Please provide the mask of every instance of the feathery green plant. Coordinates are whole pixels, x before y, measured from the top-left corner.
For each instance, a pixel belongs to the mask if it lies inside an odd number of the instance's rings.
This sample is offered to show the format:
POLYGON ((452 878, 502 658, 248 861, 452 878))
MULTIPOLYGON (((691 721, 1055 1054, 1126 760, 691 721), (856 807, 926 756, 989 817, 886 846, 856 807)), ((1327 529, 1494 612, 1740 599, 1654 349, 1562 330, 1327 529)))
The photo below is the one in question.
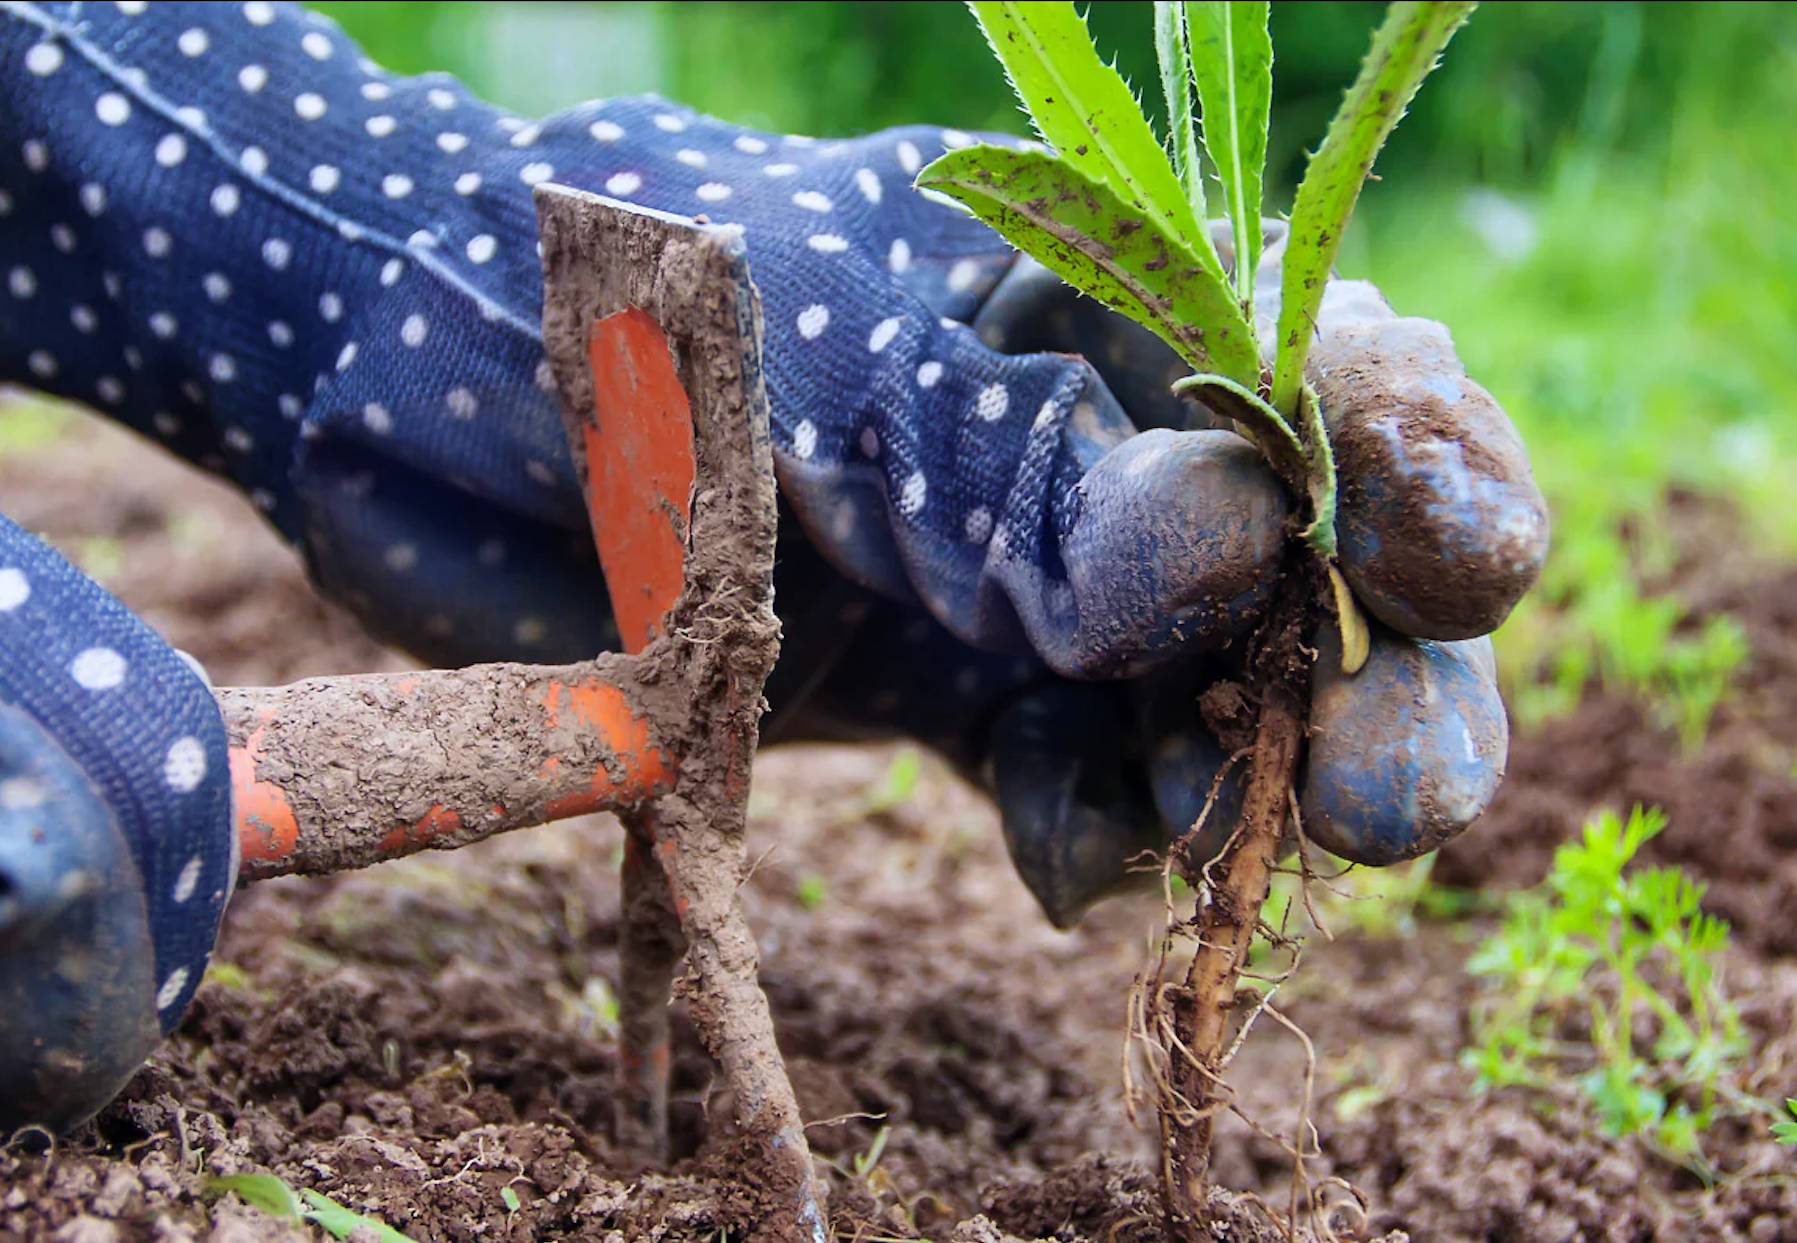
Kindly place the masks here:
POLYGON ((1557 849, 1552 870, 1541 887, 1512 896, 1501 928, 1477 949, 1467 968, 1495 985, 1473 1010, 1474 1043, 1461 1055, 1483 1089, 1520 1085, 1541 1089, 1571 1077, 1613 1135, 1637 1135, 1680 1161, 1702 1169, 1701 1136, 1720 1111, 1723 1083, 1747 1051, 1738 1013, 1722 989, 1718 971, 1729 940, 1728 924, 1700 909, 1705 887, 1674 866, 1627 870, 1642 845, 1666 826, 1662 812, 1636 808, 1626 821, 1606 811, 1587 824, 1582 839, 1557 849), (1561 1036, 1563 1022, 1581 1009, 1589 1034, 1573 1041, 1561 1036), (1643 1025, 1654 1029, 1645 1045, 1639 1038, 1643 1025))

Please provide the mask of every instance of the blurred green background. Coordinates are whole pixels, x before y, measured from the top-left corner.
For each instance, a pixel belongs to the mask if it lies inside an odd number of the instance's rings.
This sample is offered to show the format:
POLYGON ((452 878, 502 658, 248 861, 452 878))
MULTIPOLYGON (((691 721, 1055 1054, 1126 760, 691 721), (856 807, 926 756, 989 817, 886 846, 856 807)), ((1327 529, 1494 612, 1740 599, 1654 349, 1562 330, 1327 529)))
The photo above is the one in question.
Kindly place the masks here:
MULTIPOLYGON (((1555 514, 1555 548, 1544 584, 1500 634, 1513 708, 1526 720, 1568 706, 1592 677, 1642 690, 1694 741, 1744 648, 1726 618, 1697 629, 1657 583, 1669 564, 1664 498, 1672 486, 1736 497, 1742 509, 1741 537, 1779 554, 1797 551, 1797 366, 1797 162, 1797 6, 1777 3, 1487 3, 1458 37, 1383 157, 1343 247, 1342 272, 1378 280, 1400 310, 1446 321, 1471 371, 1502 400, 1528 441, 1555 514)), ((494 100, 536 114, 602 95, 655 91, 717 115, 769 129, 838 136, 909 121, 1018 131, 1021 119, 968 13, 957 3, 442 3, 319 3, 381 62, 400 72, 451 71, 494 100)), ((1267 212, 1280 213, 1384 9, 1380 3, 1276 0, 1272 7, 1277 64, 1267 212)), ((1154 99, 1150 4, 1107 0, 1089 7, 1100 45, 1154 99)))

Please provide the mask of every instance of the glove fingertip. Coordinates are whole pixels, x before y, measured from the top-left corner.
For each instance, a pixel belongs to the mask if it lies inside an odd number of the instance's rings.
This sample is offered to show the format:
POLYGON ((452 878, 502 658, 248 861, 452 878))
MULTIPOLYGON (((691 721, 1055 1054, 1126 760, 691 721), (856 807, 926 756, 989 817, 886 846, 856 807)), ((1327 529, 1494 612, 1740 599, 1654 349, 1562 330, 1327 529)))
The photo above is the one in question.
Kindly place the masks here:
POLYGON ((1375 627, 1369 662, 1353 677, 1340 673, 1337 640, 1330 634, 1321 637, 1311 721, 1312 734, 1300 799, 1307 834, 1332 854, 1368 866, 1388 866, 1432 852, 1470 827, 1489 805, 1503 777, 1508 751, 1508 720, 1496 681, 1489 639, 1454 642, 1417 640, 1375 627))
POLYGON ((1128 732, 1120 701, 1094 687, 1058 686, 1025 696, 994 724, 991 754, 994 792, 1001 811, 1005 836, 1015 867, 1055 927, 1073 928, 1093 903, 1128 888, 1147 874, 1141 864, 1167 845, 1164 829, 1152 806, 1139 797, 1140 775, 1132 782, 1117 744, 1128 732))
POLYGON ((64 1132, 99 1110, 135 1071, 162 1036, 156 1008, 155 954, 142 878, 120 824, 81 769, 34 720, 15 707, 0 705, 0 1134, 29 1124, 64 1132))

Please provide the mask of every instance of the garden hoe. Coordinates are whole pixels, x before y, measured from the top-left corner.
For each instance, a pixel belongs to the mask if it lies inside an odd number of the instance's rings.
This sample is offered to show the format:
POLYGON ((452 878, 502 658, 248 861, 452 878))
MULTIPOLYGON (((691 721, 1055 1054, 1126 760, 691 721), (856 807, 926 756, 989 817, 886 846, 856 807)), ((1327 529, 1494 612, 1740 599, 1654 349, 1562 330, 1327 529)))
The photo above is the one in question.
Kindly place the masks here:
POLYGON ((456 848, 504 831, 597 811, 615 811, 626 825, 621 944, 621 1139, 666 1157, 670 1000, 675 964, 684 952, 690 963, 689 1012, 733 1096, 737 1123, 759 1158, 744 1180, 761 1197, 758 1239, 822 1243, 827 1237, 821 1190, 757 976, 758 952, 736 894, 746 872, 745 809, 765 683, 779 648, 771 585, 776 515, 758 305, 739 230, 651 212, 554 185, 535 190, 546 282, 543 333, 625 654, 603 654, 569 667, 486 664, 462 669, 320 678, 277 688, 226 688, 217 692, 231 738, 242 879, 341 872, 423 849, 456 848))

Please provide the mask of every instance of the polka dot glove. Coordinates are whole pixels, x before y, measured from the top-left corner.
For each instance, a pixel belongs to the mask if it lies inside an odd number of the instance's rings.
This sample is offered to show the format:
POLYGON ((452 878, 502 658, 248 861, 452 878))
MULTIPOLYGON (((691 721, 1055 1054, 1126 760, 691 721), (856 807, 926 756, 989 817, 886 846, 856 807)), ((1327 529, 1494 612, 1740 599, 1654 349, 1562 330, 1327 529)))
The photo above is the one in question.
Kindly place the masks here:
MULTIPOLYGON (((543 357, 532 185, 552 180, 662 210, 742 224, 766 313, 766 366, 783 511, 778 597, 788 642, 770 690, 772 737, 914 734, 940 747, 997 791, 1014 857, 1051 916, 1064 923, 1122 879, 1126 858, 1191 822, 1223 757, 1191 728, 1193 694, 1217 672, 1203 658, 1248 627, 1269 586, 1288 503, 1252 450, 1231 433, 1166 431, 1165 358, 1112 316, 1104 329, 974 220, 908 188, 918 167, 967 135, 916 127, 833 143, 743 131, 651 97, 589 104, 537 123, 505 115, 446 78, 395 79, 367 61, 332 25, 294 5, 251 3, 0 4, 0 374, 86 402, 239 484, 306 557, 315 581, 383 636, 439 665, 497 658, 571 660, 616 642, 543 357)), ((203 684, 147 630, 40 544, 0 521, 1 622, 9 656, 0 663, 1 780, 0 850, 57 838, 46 808, 90 826, 79 847, 114 870, 133 867, 146 908, 82 915, 93 953, 140 935, 121 1024, 173 1021, 198 976, 230 883, 229 836, 221 731, 203 684)), ((1400 650, 1359 691, 1428 701, 1460 756, 1472 734, 1450 707, 1487 689, 1487 664, 1400 650)), ((20 1064, 66 1123, 115 1089, 128 1028, 62 1081, 0 1021, 0 1076, 20 1064)), ((65 875, 100 865, 26 851, 18 875, 65 875)), ((1389 801, 1410 777, 1396 760, 1353 797, 1389 801)), ((58 1002, 72 1019, 93 993, 73 987, 58 1002)))
MULTIPOLYGON (((876 730, 928 731, 975 762, 984 746, 966 726, 1052 667, 1071 674, 1115 673, 1178 641, 1172 611, 1095 627, 1076 618, 1119 561, 1079 518, 1079 481, 1134 430, 1088 364, 1071 356, 998 354, 968 326, 1014 259, 982 225, 908 188, 918 167, 967 136, 923 127, 830 144, 736 129, 652 98, 587 105, 536 124, 503 114, 446 78, 396 79, 369 63, 334 27, 295 5, 251 4, 5 4, 0 22, 0 375, 89 404, 238 484, 306 556, 315 579, 382 635, 436 662, 582 657, 616 640, 541 353, 541 282, 530 187, 549 178, 644 205, 743 224, 767 314, 767 368, 788 537, 780 596, 795 636, 776 696, 797 704, 853 645, 908 644, 903 683, 954 692, 890 706, 885 688, 829 679, 804 732, 827 732, 866 714, 876 730)), ((87 1115, 118 1087, 153 1033, 175 1022, 202 973, 234 872, 223 733, 204 682, 146 627, 44 545, 0 518, 0 875, 0 928, 34 919, 55 962, 4 964, 13 1020, 0 1033, 1 1098, 59 1125, 87 1115), (43 1031, 98 1030, 85 1049, 45 1048, 43 1031)))
POLYGON ((1269 480, 1223 524, 1180 485, 1189 474, 1255 473, 1251 457, 1187 438, 1126 462, 1103 460, 1136 430, 1083 358, 995 353, 968 325, 1015 257, 984 225, 909 189, 920 165, 968 136, 918 127, 832 144, 744 131, 650 97, 590 104, 532 123, 482 103, 448 78, 394 79, 370 63, 329 22, 287 4, 9 5, 4 23, 0 179, 10 220, 0 240, 0 370, 96 406, 240 483, 310 560, 316 579, 384 635, 440 661, 584 655, 611 638, 598 576, 554 572, 586 540, 585 519, 541 352, 541 279, 530 187, 550 179, 654 208, 742 224, 766 311, 768 381, 781 486, 791 513, 837 572, 891 600, 919 603, 964 643, 1038 658, 1068 677, 1129 674, 1238 628, 1260 595, 1250 573, 1275 545, 1283 506, 1269 480))
POLYGON ((197 670, 99 587, 30 535, 0 519, 0 1133, 26 1123, 63 1126, 93 1113, 117 1092, 161 1034, 173 1027, 201 979, 236 872, 225 733, 210 690, 197 670))

